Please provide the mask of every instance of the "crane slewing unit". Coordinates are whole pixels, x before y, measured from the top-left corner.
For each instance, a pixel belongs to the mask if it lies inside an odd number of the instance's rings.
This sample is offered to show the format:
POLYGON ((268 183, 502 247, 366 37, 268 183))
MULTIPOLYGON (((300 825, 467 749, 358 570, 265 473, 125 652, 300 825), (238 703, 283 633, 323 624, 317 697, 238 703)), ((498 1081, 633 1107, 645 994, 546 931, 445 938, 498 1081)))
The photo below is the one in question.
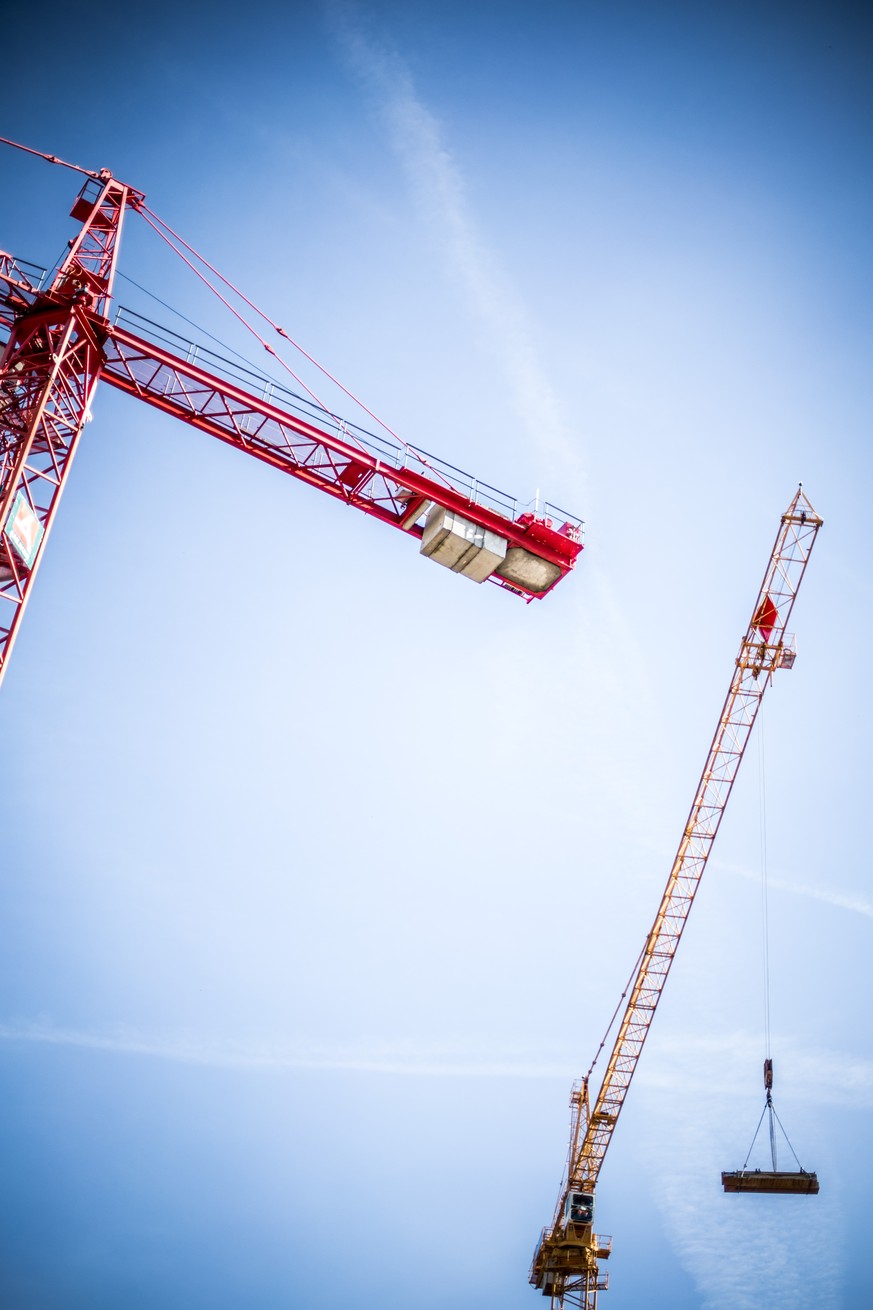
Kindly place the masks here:
POLYGON ((526 508, 504 493, 413 446, 368 432, 255 372, 236 366, 117 306, 112 295, 122 224, 128 211, 149 214, 143 193, 113 178, 107 169, 95 172, 64 164, 88 177, 70 213, 81 225, 54 277, 0 250, 0 523, 0 680, 4 674, 84 423, 90 418, 95 390, 101 379, 418 540, 421 554, 477 582, 491 581, 528 601, 543 596, 571 571, 582 548, 582 521, 547 505, 526 508))
POLYGON ((658 910, 625 993, 628 997, 600 1087, 592 1104, 588 1075, 574 1086, 571 1095, 571 1131, 568 1163, 551 1226, 541 1233, 530 1272, 530 1283, 551 1299, 553 1308, 569 1305, 595 1310, 598 1294, 609 1282, 599 1263, 611 1254, 611 1238, 593 1233, 595 1186, 717 833, 764 694, 776 671, 793 667, 797 647, 786 628, 821 522, 800 486, 782 518, 766 571, 735 661, 731 681, 658 910))

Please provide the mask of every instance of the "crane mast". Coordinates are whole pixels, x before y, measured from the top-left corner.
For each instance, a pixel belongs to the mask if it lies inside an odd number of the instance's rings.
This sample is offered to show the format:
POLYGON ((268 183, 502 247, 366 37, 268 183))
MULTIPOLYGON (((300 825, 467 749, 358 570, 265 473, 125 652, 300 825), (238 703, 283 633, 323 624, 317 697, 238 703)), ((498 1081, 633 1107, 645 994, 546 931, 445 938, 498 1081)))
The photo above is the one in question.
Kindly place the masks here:
POLYGON ((504 493, 413 446, 374 435, 305 400, 255 371, 233 364, 115 305, 111 296, 122 222, 127 210, 146 212, 145 195, 103 171, 89 174, 71 213, 82 225, 48 286, 42 271, 0 250, 0 394, 0 676, 2 680, 83 426, 90 417, 95 388, 100 379, 419 540, 420 553, 477 582, 490 581, 527 600, 543 597, 571 571, 582 548, 582 521, 550 506, 525 508, 504 493))
POLYGON ((0 324, 9 330, 0 366, 0 679, 5 669, 83 427, 91 412, 91 404, 103 363, 102 336, 99 326, 111 294, 122 223, 127 208, 141 203, 142 195, 103 172, 87 182, 71 213, 83 224, 47 290, 37 294, 26 269, 5 253, 0 253, 0 324))
POLYGON ((568 1304, 594 1310, 598 1294, 609 1282, 598 1266, 610 1253, 611 1239, 594 1234, 592 1225, 595 1186, 728 801, 762 698, 776 670, 794 666, 795 641, 786 628, 821 522, 800 487, 781 521, 747 630, 741 642, 728 691, 658 910, 627 990, 628 998, 598 1094, 591 1105, 588 1076, 574 1086, 571 1097, 571 1136, 567 1169, 551 1226, 543 1232, 535 1252, 529 1280, 558 1307, 568 1304))

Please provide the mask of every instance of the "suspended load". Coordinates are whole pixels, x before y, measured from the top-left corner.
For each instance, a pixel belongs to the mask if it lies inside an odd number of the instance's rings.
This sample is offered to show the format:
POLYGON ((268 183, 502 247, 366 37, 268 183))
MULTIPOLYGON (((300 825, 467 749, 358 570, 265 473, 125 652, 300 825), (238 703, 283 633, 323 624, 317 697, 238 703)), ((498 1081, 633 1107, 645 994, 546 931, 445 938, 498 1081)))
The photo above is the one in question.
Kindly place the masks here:
POLYGON ((727 1193, 749 1192, 815 1195, 820 1191, 816 1173, 807 1171, 802 1168, 775 1110, 772 1099, 773 1071, 772 1059, 768 1058, 764 1060, 765 1105, 743 1168, 736 1171, 723 1171, 721 1175, 723 1190, 727 1193), (765 1115, 769 1116, 769 1128, 772 1170, 748 1169, 747 1166, 765 1115), (797 1165, 797 1169, 792 1171, 778 1170, 775 1129, 777 1123, 797 1165))
POLYGON ((820 1191, 816 1173, 808 1173, 801 1169, 795 1172, 783 1171, 763 1171, 758 1169, 750 1171, 721 1172, 723 1188, 726 1193, 747 1192, 770 1193, 816 1194, 820 1191))

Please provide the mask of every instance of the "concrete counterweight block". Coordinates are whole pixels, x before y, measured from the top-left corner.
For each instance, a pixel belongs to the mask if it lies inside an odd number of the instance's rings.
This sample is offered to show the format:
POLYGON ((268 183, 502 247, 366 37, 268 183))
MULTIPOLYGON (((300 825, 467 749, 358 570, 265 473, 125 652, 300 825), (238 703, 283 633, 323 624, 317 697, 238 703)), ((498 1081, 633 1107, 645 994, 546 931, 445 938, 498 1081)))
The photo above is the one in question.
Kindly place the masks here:
POLYGON ((452 570, 479 583, 486 581, 506 557, 507 543, 506 539, 435 503, 427 514, 419 552, 452 570))
POLYGON ((514 546, 509 548, 503 561, 495 571, 512 584, 521 587, 530 592, 537 593, 548 590, 562 576, 562 568, 523 548, 514 546))

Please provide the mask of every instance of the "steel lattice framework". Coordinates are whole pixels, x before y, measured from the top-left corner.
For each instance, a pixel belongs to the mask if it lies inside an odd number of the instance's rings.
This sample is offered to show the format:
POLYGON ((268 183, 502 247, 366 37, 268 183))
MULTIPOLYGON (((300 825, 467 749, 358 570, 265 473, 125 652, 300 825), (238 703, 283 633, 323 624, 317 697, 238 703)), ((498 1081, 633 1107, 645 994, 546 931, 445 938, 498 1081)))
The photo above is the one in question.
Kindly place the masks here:
MULTIPOLYGON (((549 506, 527 512, 508 496, 415 448, 375 436, 304 400, 254 371, 241 368, 113 305, 112 288, 124 212, 144 209, 144 195, 103 171, 90 174, 71 213, 82 225, 48 288, 29 266, 0 251, 0 333, 6 342, 0 362, 0 680, 4 674, 83 425, 90 416, 95 387, 100 379, 416 538, 422 538, 429 510, 447 510, 465 546, 478 550, 489 534, 501 540, 506 564, 496 564, 489 580, 528 600, 544 595, 571 571, 582 546, 581 521, 549 506)), ((463 572, 463 562, 452 559, 447 566, 463 572)))
POLYGON ((120 323, 107 326, 102 377, 117 388, 146 401, 184 421, 386 523, 421 536, 418 521, 431 503, 439 503, 557 566, 563 575, 581 547, 579 528, 569 521, 556 531, 549 520, 518 512, 508 497, 411 447, 379 440, 267 381, 259 395, 217 372, 231 364, 192 346, 185 358, 167 348, 158 338, 135 334, 120 323), (198 363, 201 353, 209 361, 209 369, 198 363))
POLYGON ((593 1235, 591 1226, 564 1222, 567 1195, 576 1189, 592 1193, 692 906, 764 694, 776 669, 793 667, 795 650, 787 625, 821 522, 800 487, 782 519, 746 633, 742 640, 729 687, 686 824, 652 928, 647 937, 628 991, 629 995, 599 1092, 591 1107, 587 1078, 574 1086, 571 1101, 571 1139, 567 1171, 551 1228, 542 1234, 531 1271, 531 1282, 552 1298, 553 1307, 571 1303, 589 1310, 596 1306, 597 1292, 607 1287, 597 1262, 609 1254, 610 1240, 593 1235))
POLYGON ((0 678, 5 670, 84 423, 90 417, 92 400, 103 362, 100 331, 94 320, 102 315, 110 294, 120 230, 126 208, 141 199, 140 194, 104 175, 87 183, 72 212, 84 224, 55 276, 50 293, 42 296, 22 268, 9 256, 0 256, 0 287, 5 291, 2 317, 10 330, 0 367, 0 678))

